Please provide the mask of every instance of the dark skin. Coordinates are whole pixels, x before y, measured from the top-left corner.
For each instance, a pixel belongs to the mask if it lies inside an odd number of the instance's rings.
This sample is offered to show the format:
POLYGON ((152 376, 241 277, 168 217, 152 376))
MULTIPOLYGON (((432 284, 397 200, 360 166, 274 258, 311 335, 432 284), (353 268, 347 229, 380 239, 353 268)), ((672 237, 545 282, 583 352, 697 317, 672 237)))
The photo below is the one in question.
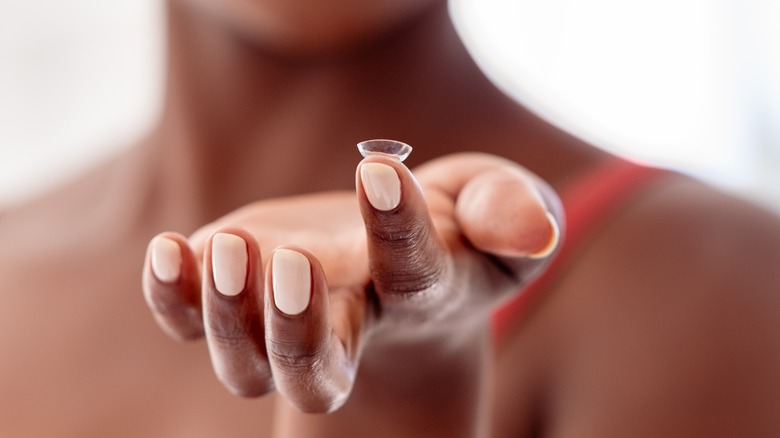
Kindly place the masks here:
MULTIPOLYGON (((481 74, 458 41, 440 3, 403 4, 402 13, 360 8, 338 15, 372 23, 369 32, 345 26, 326 26, 309 34, 291 34, 282 13, 262 16, 277 17, 274 38, 251 32, 228 15, 205 13, 182 1, 169 6, 170 64, 166 104, 159 127, 132 152, 51 195, 0 218, 0 273, 10 292, 2 295, 0 342, 7 354, 0 380, 3 397, 0 422, 4 434, 46 436, 360 436, 371 430, 372 436, 777 436, 779 427, 774 408, 780 404, 780 323, 778 218, 683 177, 672 178, 637 197, 581 248, 576 259, 499 346, 484 341, 488 311, 501 297, 475 294, 472 282, 494 278, 479 268, 491 245, 446 253, 473 269, 468 289, 472 302, 443 315, 439 323, 391 339, 405 313, 440 311, 440 306, 398 306, 395 318, 361 311, 366 289, 340 288, 343 284, 364 284, 388 272, 367 267, 367 256, 353 262, 339 245, 322 238, 321 227, 333 228, 319 212, 331 208, 345 216, 337 225, 347 233, 383 220, 381 212, 372 217, 356 171, 355 142, 380 136, 404 140, 417 147, 407 162, 427 199, 423 205, 413 190, 401 197, 410 224, 420 225, 421 206, 426 205, 438 236, 447 227, 448 190, 436 191, 434 181, 451 182, 457 151, 477 151, 507 157, 556 188, 605 159, 605 154, 552 127, 500 93, 481 74), (172 344, 157 329, 137 292, 139 264, 148 240, 163 229, 191 235, 168 234, 183 248, 182 271, 196 292, 200 259, 216 229, 240 236, 247 242, 252 273, 259 279, 233 300, 224 300, 205 283, 203 309, 225 328, 252 293, 266 298, 251 311, 282 324, 302 322, 273 313, 268 263, 277 244, 294 244, 312 263, 314 297, 330 299, 330 311, 313 301, 308 309, 329 320, 341 340, 354 333, 364 341, 350 395, 343 400, 344 386, 313 398, 317 406, 302 405, 309 395, 287 385, 299 379, 272 381, 281 391, 247 401, 229 394, 215 378, 202 343, 172 344), (285 214, 307 221, 306 233, 261 235, 272 219, 288 225, 285 214), (354 30, 325 39, 321 31, 333 28, 354 30), (300 409, 325 411, 342 404, 330 415, 301 414, 300 409), (339 262, 360 267, 357 273, 339 268, 339 262), (316 191, 310 198, 286 198, 316 191)), ((242 372, 218 375, 230 391, 258 394, 270 380, 242 372)), ((237 343, 225 345, 217 357, 226 362, 243 357, 237 343)), ((511 259, 518 260, 540 245, 526 242, 511 259)), ((525 173, 513 183, 544 187, 525 173)), ((500 171, 520 167, 500 160, 490 164, 500 171)), ((540 203, 519 210, 538 218, 540 203)), ((323 10, 306 3, 307 14, 323 10)), ((395 167, 405 182, 413 176, 395 167)), ((183 323, 193 338, 199 329, 183 323)), ((377 291, 384 310, 387 295, 377 291)))

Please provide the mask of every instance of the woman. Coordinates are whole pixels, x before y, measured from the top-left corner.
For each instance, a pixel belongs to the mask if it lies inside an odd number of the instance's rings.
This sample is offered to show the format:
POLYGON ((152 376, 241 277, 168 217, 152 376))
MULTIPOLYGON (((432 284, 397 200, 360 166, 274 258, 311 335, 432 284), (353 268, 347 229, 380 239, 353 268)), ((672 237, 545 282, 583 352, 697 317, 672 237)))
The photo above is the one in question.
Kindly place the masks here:
MULTIPOLYGON (((547 124, 496 90, 474 65, 455 34, 444 1, 217 1, 172 0, 168 4, 169 64, 165 111, 155 131, 133 151, 63 189, 2 218, 3 337, 2 426, 5 435, 114 436, 775 436, 780 428, 773 409, 780 404, 780 331, 778 325, 780 236, 777 218, 684 177, 637 170, 547 124), (517 294, 551 260, 556 226, 564 223, 554 194, 541 179, 563 195, 567 211, 596 187, 626 186, 623 195, 603 195, 587 231, 560 266, 517 294), (358 164, 354 143, 376 137, 400 139, 417 147, 407 162, 416 172, 387 156, 370 156, 358 164), (139 259, 150 239, 143 288, 156 320, 175 338, 195 338, 205 332, 211 363, 201 344, 171 344, 155 328, 137 293, 139 259), (488 328, 494 311, 513 295, 535 299, 514 306, 491 341, 488 328), (229 394, 267 395, 247 402, 229 394)), ((569 222, 569 239, 580 220, 569 222)))

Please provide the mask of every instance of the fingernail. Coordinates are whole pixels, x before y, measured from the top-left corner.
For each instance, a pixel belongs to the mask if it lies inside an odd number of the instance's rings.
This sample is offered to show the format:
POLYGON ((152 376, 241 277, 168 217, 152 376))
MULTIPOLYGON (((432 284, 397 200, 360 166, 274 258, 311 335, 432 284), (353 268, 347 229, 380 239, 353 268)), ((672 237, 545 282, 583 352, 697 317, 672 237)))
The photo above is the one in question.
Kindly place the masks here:
POLYGON ((211 255, 213 280, 217 291, 226 296, 235 296, 242 292, 245 286, 247 270, 248 255, 246 242, 240 237, 232 234, 222 233, 218 233, 213 236, 212 241, 212 250, 211 255))
POLYGON ((374 208, 381 211, 388 211, 397 207, 400 203, 401 191, 400 180, 395 170, 391 167, 387 165, 379 163, 366 163, 361 166, 361 178, 364 190, 369 201, 374 208))
POLYGON ((550 255, 557 247, 559 243, 561 235, 560 228, 555 218, 551 213, 547 212, 546 215, 552 229, 552 235, 549 241, 545 247, 538 251, 534 253, 529 255, 528 257, 534 259, 539 259, 544 258, 550 255))
POLYGON ((282 312, 292 316, 300 314, 308 307, 311 294, 311 267, 307 258, 297 251, 285 249, 279 249, 274 252, 272 269, 273 281, 273 296, 276 307, 282 312))
POLYGON ((150 248, 151 267, 154 275, 158 280, 164 283, 173 283, 180 277, 182 259, 181 250, 178 243, 168 238, 158 236, 151 241, 150 248))

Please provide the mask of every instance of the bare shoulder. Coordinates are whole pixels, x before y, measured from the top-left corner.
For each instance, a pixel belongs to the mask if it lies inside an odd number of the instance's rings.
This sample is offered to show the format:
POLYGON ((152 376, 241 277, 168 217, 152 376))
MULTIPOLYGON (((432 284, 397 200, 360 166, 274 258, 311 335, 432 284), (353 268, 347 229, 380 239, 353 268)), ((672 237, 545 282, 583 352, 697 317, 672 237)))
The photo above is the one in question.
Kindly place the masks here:
POLYGON ((561 294, 553 299, 573 298, 564 308, 569 320, 561 327, 571 343, 563 353, 567 358, 557 379, 567 388, 561 394, 559 424, 565 434, 567 428, 594 435, 651 436, 776 436, 780 429, 775 407, 780 406, 780 316, 780 222, 776 217, 752 205, 688 179, 674 179, 638 200, 606 227, 560 286, 561 294))
POLYGON ((534 380, 546 383, 537 392, 545 430, 552 436, 780 436, 780 419, 776 416, 780 397, 780 218, 755 206, 690 179, 674 178, 636 199, 596 233, 520 331, 509 363, 520 363, 520 352, 537 356, 534 380))

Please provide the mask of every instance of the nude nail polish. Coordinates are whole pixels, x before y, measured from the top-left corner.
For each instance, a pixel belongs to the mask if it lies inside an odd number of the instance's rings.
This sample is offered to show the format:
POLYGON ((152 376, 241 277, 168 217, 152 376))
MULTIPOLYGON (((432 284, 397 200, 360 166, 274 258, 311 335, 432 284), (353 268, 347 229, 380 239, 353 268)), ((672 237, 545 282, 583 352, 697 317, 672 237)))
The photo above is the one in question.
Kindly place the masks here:
POLYGON ((546 246, 540 250, 534 253, 529 255, 528 257, 534 259, 539 259, 544 258, 550 255, 557 247, 559 243, 561 235, 560 228, 555 218, 551 213, 547 212, 546 215, 552 229, 552 235, 546 246))
POLYGON ((306 256, 296 251, 287 249, 277 249, 273 255, 272 279, 274 303, 281 312, 292 316, 297 315, 305 311, 309 304, 311 296, 311 266, 306 256))
POLYGON ((380 163, 364 163, 360 169, 361 179, 365 193, 371 205, 376 209, 382 211, 388 211, 397 207, 400 203, 401 191, 401 185, 399 177, 395 170, 390 166, 380 163))
POLYGON ((218 292, 227 296, 235 296, 241 293, 245 287, 248 264, 248 255, 246 242, 240 237, 232 234, 222 233, 218 233, 213 236, 211 253, 212 273, 215 286, 218 292))
POLYGON ((168 238, 158 236, 151 241, 150 248, 150 256, 151 268, 154 275, 158 280, 164 283, 172 283, 179 279, 181 271, 181 263, 182 261, 181 250, 178 243, 168 238))

